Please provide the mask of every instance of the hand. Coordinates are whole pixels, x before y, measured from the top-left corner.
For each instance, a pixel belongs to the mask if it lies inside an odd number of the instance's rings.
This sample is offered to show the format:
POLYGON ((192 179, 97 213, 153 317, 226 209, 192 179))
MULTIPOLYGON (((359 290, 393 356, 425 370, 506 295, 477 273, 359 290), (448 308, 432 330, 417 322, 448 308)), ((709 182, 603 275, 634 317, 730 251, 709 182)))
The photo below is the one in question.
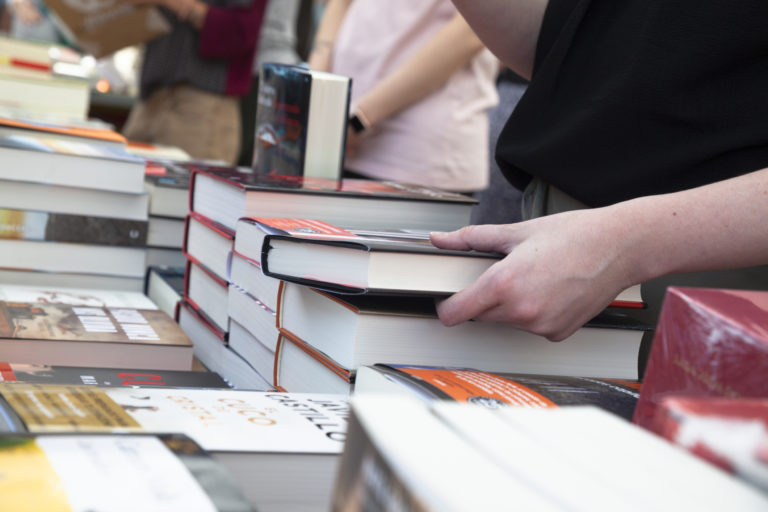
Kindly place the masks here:
POLYGON ((573 211, 516 224, 469 226, 451 233, 433 233, 431 239, 435 246, 449 249, 490 251, 506 254, 503 260, 496 263, 468 287, 438 304, 438 316, 445 325, 454 325, 472 319, 484 321, 501 321, 557 341, 564 339, 605 308, 624 289, 632 284, 621 254, 620 232, 603 209, 573 211))

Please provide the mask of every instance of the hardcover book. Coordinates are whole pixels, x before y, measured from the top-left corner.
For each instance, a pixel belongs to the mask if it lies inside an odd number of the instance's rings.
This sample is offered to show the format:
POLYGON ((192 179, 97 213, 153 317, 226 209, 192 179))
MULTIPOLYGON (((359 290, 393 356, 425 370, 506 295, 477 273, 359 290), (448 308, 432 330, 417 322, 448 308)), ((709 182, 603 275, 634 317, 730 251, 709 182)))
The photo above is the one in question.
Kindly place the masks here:
MULTIPOLYGON (((322 221, 303 219, 241 218, 237 224, 235 252, 260 263, 265 275, 338 293, 361 294, 407 294, 435 296, 452 294, 466 288, 491 266, 503 258, 503 254, 472 251, 457 251, 440 249, 431 244, 428 232, 409 229, 388 229, 368 230, 339 227, 322 221)), ((611 306, 644 307, 637 288, 632 287, 619 295, 611 306)))
POLYGON ((358 367, 355 379, 354 394, 371 393, 406 394, 430 400, 436 399, 466 402, 493 409, 508 406, 543 408, 576 405, 594 405, 631 421, 639 394, 640 381, 632 380, 488 372, 465 368, 453 368, 405 365, 378 365, 358 367))
POLYGON ((93 139, 65 140, 31 130, 28 134, 0 135, 0 156, 5 164, 0 168, 0 178, 10 180, 19 180, 73 187, 90 188, 125 193, 144 194, 144 181, 145 161, 128 153, 123 147, 95 143, 93 139), (24 169, 23 173, 19 174, 18 169, 24 169))
POLYGON ((165 313, 156 309, 152 310, 116 307, 79 306, 68 304, 0 301, 0 353, 5 361, 38 364, 79 366, 126 367, 153 369, 190 370, 192 364, 193 346, 189 339, 174 321, 165 313))
POLYGON ((284 283, 278 303, 277 324, 281 332, 302 341, 351 373, 360 366, 379 363, 424 365, 454 367, 468 367, 497 372, 634 379, 638 379, 638 355, 647 326, 619 313, 603 313, 562 341, 555 343, 544 338, 504 323, 470 321, 451 327, 445 326, 437 317, 433 299, 428 297, 348 295, 334 295, 291 283, 284 283))
POLYGON ((0 394, 5 402, 3 422, 22 423, 29 432, 110 432, 119 431, 160 433, 175 432, 187 435, 229 469, 233 479, 258 510, 327 509, 338 459, 346 439, 348 404, 344 397, 316 393, 294 394, 218 389, 142 388, 15 384, 0 384, 0 394))
POLYGON ((73 215, 40 211, 0 208, 0 238, 10 239, 76 243, 138 247, 147 246, 148 222, 136 220, 78 215, 73 215))
POLYGON ((175 512, 249 512, 254 510, 238 487, 233 484, 229 471, 187 436, 176 434, 149 435, 143 434, 128 435, 122 434, 89 435, 75 434, 14 434, 0 435, 0 465, 3 469, 3 478, 0 487, 4 509, 19 512, 60 511, 92 511, 115 512, 131 510, 175 512))
POLYGON ((374 229, 392 225, 407 229, 436 230, 453 230, 469 224, 471 209, 478 202, 470 197, 433 188, 393 182, 357 179, 343 179, 340 186, 336 180, 277 175, 262 175, 245 168, 207 166, 187 164, 186 167, 193 171, 191 179, 190 209, 234 231, 238 219, 245 216, 268 218, 295 218, 316 219, 342 226, 374 229))
POLYGON ((184 219, 189 212, 189 197, 190 171, 184 167, 168 162, 159 163, 150 161, 147 165, 145 175, 145 188, 149 191, 150 199, 149 214, 155 216, 177 218, 184 219))
POLYGON ((231 387, 216 373, 208 371, 155 370, 120 368, 85 367, 0 362, 0 381, 49 384, 76 384, 106 387, 117 386, 140 387, 162 387, 225 388, 231 387))
POLYGON ((768 396, 768 381, 764 377, 768 372, 768 335, 765 327, 768 323, 768 292, 717 289, 669 287, 666 293, 643 381, 643 385, 634 420, 640 426, 651 427, 660 399, 669 395, 703 396, 737 398, 763 398, 768 396))
POLYGON ((343 167, 351 81, 348 77, 302 67, 272 63, 264 63, 259 74, 259 87, 257 104, 254 152, 254 167, 257 173, 340 180, 343 167))
POLYGON ((228 264, 231 252, 233 248, 235 233, 231 230, 193 211, 186 218, 184 239, 182 251, 187 259, 205 267, 212 272, 219 278, 224 280, 228 280, 228 264))
POLYGON ((175 316, 176 305, 182 298, 184 290, 185 268, 179 267, 149 266, 147 270, 144 283, 144 293, 162 310, 171 316, 175 316))

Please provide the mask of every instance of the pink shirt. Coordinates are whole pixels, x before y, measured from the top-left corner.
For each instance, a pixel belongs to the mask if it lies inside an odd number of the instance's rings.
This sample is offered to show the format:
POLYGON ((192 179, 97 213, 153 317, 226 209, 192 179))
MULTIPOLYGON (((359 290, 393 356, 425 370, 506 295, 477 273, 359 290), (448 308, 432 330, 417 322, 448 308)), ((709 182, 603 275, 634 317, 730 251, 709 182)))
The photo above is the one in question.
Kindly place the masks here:
MULTIPOLYGON (((426 98, 376 125, 361 145, 355 157, 346 159, 345 168, 376 178, 421 184, 457 191, 472 191, 484 188, 488 182, 489 153, 487 109, 495 105, 498 100, 495 84, 497 65, 495 57, 487 50, 483 50, 466 66, 454 74, 445 85, 426 98)), ((395 69, 427 40, 444 26, 456 12, 451 0, 354 0, 340 29, 334 48, 332 72, 352 77, 352 103, 395 69)))

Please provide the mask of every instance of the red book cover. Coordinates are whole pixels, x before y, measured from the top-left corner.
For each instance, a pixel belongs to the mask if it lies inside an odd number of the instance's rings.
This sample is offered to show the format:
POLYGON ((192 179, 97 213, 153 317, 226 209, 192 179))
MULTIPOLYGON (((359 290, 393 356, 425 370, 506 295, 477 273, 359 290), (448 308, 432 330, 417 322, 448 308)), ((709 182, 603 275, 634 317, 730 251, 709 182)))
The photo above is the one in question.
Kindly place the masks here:
POLYGON ((668 395, 701 396, 738 398, 759 398, 768 396, 768 321, 768 292, 697 288, 682 288, 670 287, 667 291, 653 342, 640 396, 633 420, 638 425, 650 428, 661 400, 668 395))
POLYGON ((768 398, 726 398, 669 396, 662 399, 651 427, 654 432, 673 443, 682 447, 701 458, 768 492, 768 398))

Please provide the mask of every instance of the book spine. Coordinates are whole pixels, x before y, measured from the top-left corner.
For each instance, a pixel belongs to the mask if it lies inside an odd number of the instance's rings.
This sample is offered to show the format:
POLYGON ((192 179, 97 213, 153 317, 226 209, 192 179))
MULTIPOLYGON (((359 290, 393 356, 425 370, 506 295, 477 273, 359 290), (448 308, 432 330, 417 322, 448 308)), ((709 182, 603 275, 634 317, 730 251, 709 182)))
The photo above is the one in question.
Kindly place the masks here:
POLYGON ((147 246, 148 221, 129 220, 103 217, 94 217, 26 210, 0 209, 0 238, 26 240, 94 244, 114 246, 141 247, 147 246))

